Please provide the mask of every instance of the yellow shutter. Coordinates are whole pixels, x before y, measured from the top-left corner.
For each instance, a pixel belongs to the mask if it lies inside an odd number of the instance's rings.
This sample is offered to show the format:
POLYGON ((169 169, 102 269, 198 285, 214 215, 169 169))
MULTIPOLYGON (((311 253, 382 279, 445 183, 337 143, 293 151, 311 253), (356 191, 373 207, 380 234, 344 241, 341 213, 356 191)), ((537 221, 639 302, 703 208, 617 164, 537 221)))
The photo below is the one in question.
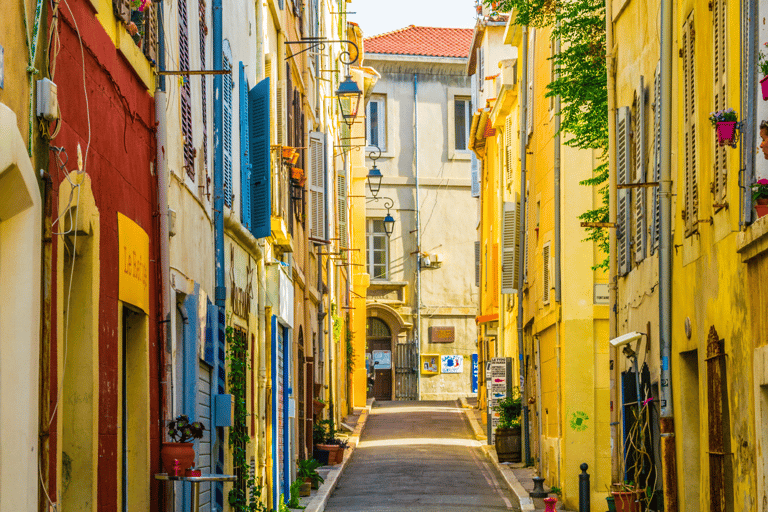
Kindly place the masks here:
POLYGON ((692 13, 683 26, 683 81, 684 153, 685 187, 684 209, 685 237, 689 236, 697 231, 698 211, 698 179, 696 153, 696 127, 695 74, 695 35, 692 13))

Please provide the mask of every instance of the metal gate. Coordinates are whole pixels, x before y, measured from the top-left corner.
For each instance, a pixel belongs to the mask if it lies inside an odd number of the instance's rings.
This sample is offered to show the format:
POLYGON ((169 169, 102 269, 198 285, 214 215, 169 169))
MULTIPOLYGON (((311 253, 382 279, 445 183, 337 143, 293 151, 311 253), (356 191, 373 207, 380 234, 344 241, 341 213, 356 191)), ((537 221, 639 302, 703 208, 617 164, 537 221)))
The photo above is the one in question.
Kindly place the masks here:
POLYGON ((418 377, 417 373, 418 369, 418 352, 415 342, 408 342, 396 344, 396 379, 395 386, 396 400, 401 400, 405 401, 418 399, 418 377))

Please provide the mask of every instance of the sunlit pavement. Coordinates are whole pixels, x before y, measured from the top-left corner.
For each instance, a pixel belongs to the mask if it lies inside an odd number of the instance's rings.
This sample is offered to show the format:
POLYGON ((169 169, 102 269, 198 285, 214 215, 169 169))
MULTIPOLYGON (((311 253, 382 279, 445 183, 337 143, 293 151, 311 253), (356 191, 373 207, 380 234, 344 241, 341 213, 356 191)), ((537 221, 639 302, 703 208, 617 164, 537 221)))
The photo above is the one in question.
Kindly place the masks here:
POLYGON ((491 511, 514 510, 507 497, 508 492, 498 474, 481 450, 479 442, 474 439, 464 413, 452 402, 376 402, 367 421, 364 433, 325 509, 330 512, 384 512, 491 511))

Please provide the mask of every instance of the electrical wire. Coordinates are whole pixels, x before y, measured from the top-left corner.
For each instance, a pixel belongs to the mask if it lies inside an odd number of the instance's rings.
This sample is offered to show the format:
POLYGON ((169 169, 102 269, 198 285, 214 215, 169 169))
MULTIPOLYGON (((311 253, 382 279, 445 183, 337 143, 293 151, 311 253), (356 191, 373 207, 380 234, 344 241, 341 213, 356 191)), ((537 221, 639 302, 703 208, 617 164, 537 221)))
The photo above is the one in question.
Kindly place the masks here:
POLYGON ((79 42, 82 64, 83 89, 85 98, 88 131, 88 135, 85 154, 84 156, 82 169, 79 170, 80 174, 86 172, 87 167, 87 163, 91 140, 91 126, 89 104, 88 95, 86 85, 85 62, 82 38, 75 18, 67 1, 65 0, 65 5, 66 5, 74 24, 76 33, 77 33, 79 42))

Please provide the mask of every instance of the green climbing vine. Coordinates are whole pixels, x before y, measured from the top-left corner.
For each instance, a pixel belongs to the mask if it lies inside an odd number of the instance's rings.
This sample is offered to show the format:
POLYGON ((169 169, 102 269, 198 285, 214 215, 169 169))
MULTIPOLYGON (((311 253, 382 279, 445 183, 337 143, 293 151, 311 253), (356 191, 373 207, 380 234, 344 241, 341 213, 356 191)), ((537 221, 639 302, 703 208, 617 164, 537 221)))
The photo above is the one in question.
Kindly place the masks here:
POLYGON ((266 508, 262 502, 262 486, 257 484, 255 477, 250 471, 250 466, 247 459, 247 447, 250 441, 247 424, 248 414, 246 398, 247 373, 250 369, 248 354, 248 338, 245 332, 236 330, 231 326, 226 326, 226 334, 227 360, 229 364, 228 379, 229 391, 232 395, 234 404, 234 413, 233 424, 229 431, 228 442, 233 455, 233 469, 238 478, 228 496, 229 503, 235 512, 266 512, 266 508))
POLYGON ((347 372, 350 373, 354 370, 355 365, 354 358, 355 355, 353 343, 353 333, 350 327, 350 315, 347 313, 345 317, 345 334, 346 356, 346 364, 347 372))
MULTIPOLYGON (((562 101, 561 112, 561 131, 566 145, 580 149, 595 150, 600 163, 593 171, 593 177, 579 183, 591 187, 597 187, 601 200, 596 208, 590 209, 578 216, 581 220, 589 222, 608 222, 608 131, 607 84, 604 0, 572 0, 565 2, 554 0, 483 0, 488 5, 495 4, 498 12, 509 12, 516 8, 514 23, 539 28, 552 28, 551 40, 561 40, 561 51, 550 57, 560 76, 548 85, 546 97, 560 96, 562 101)), ((606 228, 588 228, 589 235, 586 240, 596 243, 603 252, 605 258, 593 268, 608 268, 609 237, 606 228)))

